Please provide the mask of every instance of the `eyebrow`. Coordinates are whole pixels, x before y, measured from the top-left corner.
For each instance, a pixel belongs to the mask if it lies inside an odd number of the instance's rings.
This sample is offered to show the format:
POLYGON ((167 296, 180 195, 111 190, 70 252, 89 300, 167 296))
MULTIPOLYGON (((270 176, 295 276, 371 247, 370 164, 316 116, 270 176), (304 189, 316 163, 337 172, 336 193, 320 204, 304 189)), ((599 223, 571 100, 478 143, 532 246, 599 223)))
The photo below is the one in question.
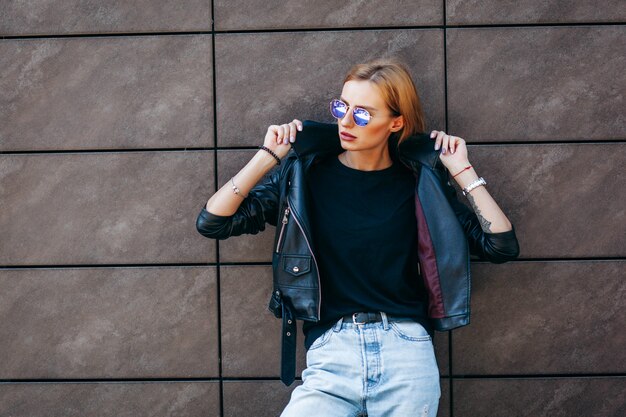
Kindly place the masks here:
MULTIPOLYGON (((357 105, 355 106, 360 107, 366 109, 370 111, 378 111, 378 110, 374 108, 369 106, 357 105)), ((346 104, 350 105, 350 104, 345 98, 341 97, 340 96, 340 100, 344 101, 346 104)))

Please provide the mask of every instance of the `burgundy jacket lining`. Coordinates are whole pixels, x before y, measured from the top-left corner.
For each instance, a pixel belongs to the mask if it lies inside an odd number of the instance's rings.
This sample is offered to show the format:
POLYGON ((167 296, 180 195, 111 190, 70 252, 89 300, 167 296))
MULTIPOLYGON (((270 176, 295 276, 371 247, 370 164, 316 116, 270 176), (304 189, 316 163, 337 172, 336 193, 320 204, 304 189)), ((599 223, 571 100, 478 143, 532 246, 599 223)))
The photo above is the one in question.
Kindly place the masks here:
POLYGON ((418 255, 420 263, 421 274, 426 288, 429 294, 429 318, 441 318, 445 317, 445 312, 442 293, 440 285, 440 278, 436 261, 436 256, 433 243, 430 234, 421 203, 416 192, 415 195, 415 209, 418 228, 418 255))

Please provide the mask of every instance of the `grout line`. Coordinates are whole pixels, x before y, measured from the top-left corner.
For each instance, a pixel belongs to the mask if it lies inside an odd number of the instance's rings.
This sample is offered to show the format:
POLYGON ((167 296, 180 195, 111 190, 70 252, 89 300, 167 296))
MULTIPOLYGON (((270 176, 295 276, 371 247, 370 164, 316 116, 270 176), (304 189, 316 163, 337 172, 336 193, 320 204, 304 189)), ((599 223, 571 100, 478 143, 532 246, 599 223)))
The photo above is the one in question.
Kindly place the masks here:
MULTIPOLYGON (((75 378, 71 379, 67 378, 62 379, 58 378, 34 379, 0 379, 0 384, 18 384, 41 383, 57 384, 64 383, 173 383, 196 382, 218 382, 222 381, 235 382, 262 381, 280 381, 279 376, 251 377, 223 377, 218 377, 166 378, 75 378)), ((503 374, 481 375, 476 374, 470 375, 453 375, 450 380, 526 380, 549 379, 569 380, 574 379, 619 379, 626 378, 626 373, 579 373, 577 374, 566 373, 562 374, 503 374)), ((296 381, 301 381, 301 377, 296 377, 296 381)))
POLYGON ((209 35, 234 34, 293 33, 308 32, 364 31, 390 31, 397 30, 462 29, 507 28, 530 28, 575 27, 614 26, 625 26, 626 22, 618 21, 616 22, 564 22, 542 23, 505 23, 483 24, 458 24, 428 25, 387 26, 351 27, 316 27, 294 28, 248 29, 216 30, 176 31, 117 32, 95 33, 38 34, 22 35, 0 34, 0 40, 56 39, 71 38, 100 38, 123 37, 170 36, 209 35))
MULTIPOLYGON (((225 412, 224 405, 224 390, 223 367, 222 332, 222 324, 221 320, 222 316, 221 299, 221 275, 220 252, 220 244, 219 240, 215 240, 216 271, 217 329, 218 357, 219 395, 219 403, 220 417, 224 417, 225 412)), ((211 36, 212 88, 213 138, 213 155, 214 173, 213 177, 214 181, 214 194, 219 188, 218 176, 217 135, 217 106, 216 75, 215 42, 215 36, 211 36)), ((213 32, 215 23, 214 18, 214 2, 211 0, 211 27, 213 32)))
POLYGON ((574 379, 611 378, 626 378, 626 373, 569 373, 565 374, 501 374, 487 375, 489 374, 482 375, 478 374, 458 375, 453 375, 453 379, 458 380, 483 379, 512 379, 516 380, 525 379, 574 379))
POLYGON ((196 263, 164 264, 153 263, 147 264, 59 264, 55 265, 51 264, 45 265, 0 265, 0 270, 13 269, 78 269, 107 268, 160 268, 201 267, 216 267, 218 262, 210 262, 208 263, 196 263))
POLYGON ((454 381, 453 372, 453 362, 452 353, 453 347, 452 336, 453 332, 452 330, 448 332, 449 334, 449 341, 448 339, 449 347, 449 356, 448 360, 449 360, 448 368, 449 370, 447 379, 448 383, 449 401, 449 416, 454 417, 454 406, 453 397, 454 399, 453 388, 454 381))
MULTIPOLYGON (((220 151, 237 151, 258 150, 258 148, 251 146, 228 146, 220 147, 215 146, 211 147, 195 147, 173 148, 160 148, 108 149, 84 149, 62 150, 30 150, 0 151, 0 155, 23 155, 68 154, 96 154, 119 153, 177 152, 220 151)), ((622 139, 610 139, 577 141, 568 139, 560 141, 556 140, 518 141, 472 141, 467 144, 470 146, 505 146, 546 145, 601 145, 605 144, 618 145, 626 144, 626 138, 622 139)), ((448 126, 447 103, 447 76, 444 88, 444 103, 446 115, 445 119, 446 131, 448 126)))
MULTIPOLYGON (((447 72, 448 74, 447 65, 447 31, 445 28, 443 31, 443 63, 444 93, 444 109, 445 120, 444 122, 445 130, 447 133, 449 129, 448 100, 448 81, 447 72)), ((444 23, 445 21, 445 0, 444 1, 444 23)))
POLYGON ((0 379, 0 384, 36 384, 34 383, 49 384, 78 383, 174 383, 197 382, 220 382, 218 377, 211 378, 205 377, 193 377, 191 378, 86 378, 82 379, 78 378, 67 379, 69 378, 59 379, 54 378, 38 379, 0 379))
MULTIPOLYGON (((442 0, 443 14, 443 68, 444 90, 444 113, 445 117, 444 122, 445 133, 449 131, 449 116, 448 95, 448 91, 447 42, 447 19, 446 0, 442 0)), ((452 335, 453 331, 449 330, 448 333, 448 377, 447 377, 449 397, 448 402, 449 410, 449 416, 454 417, 453 396, 453 378, 452 380, 453 370, 452 351, 453 347, 452 340, 452 335)))
MULTIPOLYGON (((192 267, 210 267, 233 266, 272 266, 272 261, 243 261, 239 262, 220 262, 198 263, 187 263, 165 264, 152 263, 148 264, 73 264, 67 265, 63 264, 31 265, 0 265, 0 270, 35 269, 72 269, 113 268, 169 268, 192 267)), ((518 258, 506 262, 511 264, 520 262, 531 263, 564 262, 615 262, 626 261, 626 257, 579 257, 575 258, 518 258)), ((489 261, 476 261, 472 260, 471 264, 489 264, 489 261)))

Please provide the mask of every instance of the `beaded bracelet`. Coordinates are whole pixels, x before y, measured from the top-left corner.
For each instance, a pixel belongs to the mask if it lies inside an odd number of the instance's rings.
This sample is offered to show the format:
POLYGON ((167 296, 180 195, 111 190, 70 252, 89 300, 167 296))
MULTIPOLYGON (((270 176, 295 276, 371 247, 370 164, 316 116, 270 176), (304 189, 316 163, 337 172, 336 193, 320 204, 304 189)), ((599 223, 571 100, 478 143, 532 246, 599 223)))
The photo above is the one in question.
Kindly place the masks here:
POLYGON ((279 165, 281 164, 281 160, 280 159, 272 150, 267 147, 263 145, 258 147, 260 149, 262 149, 268 152, 277 160, 277 164, 279 165))
POLYGON ((464 168, 456 174, 452 176, 453 178, 460 174, 466 170, 470 169, 471 168, 473 167, 470 165, 468 165, 468 166, 464 168))

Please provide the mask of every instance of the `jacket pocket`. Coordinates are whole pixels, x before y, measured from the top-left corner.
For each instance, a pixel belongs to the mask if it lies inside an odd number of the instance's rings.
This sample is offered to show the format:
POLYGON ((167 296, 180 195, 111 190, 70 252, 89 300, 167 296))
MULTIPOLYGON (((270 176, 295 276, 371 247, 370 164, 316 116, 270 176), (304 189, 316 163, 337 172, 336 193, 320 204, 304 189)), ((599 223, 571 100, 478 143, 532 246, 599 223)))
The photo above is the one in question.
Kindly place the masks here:
POLYGON ((283 271, 295 277, 298 277, 306 274, 310 272, 311 266, 311 256, 305 255, 283 255, 283 271))
POLYGON ((277 275, 277 286, 285 291, 288 288, 294 289, 295 293, 291 291, 288 293, 290 298, 296 297, 297 298, 305 296, 297 290, 302 289, 312 289, 317 288, 317 278, 312 263, 312 257, 309 255, 291 254, 293 255, 286 254, 281 257, 280 262, 276 271, 277 275))

